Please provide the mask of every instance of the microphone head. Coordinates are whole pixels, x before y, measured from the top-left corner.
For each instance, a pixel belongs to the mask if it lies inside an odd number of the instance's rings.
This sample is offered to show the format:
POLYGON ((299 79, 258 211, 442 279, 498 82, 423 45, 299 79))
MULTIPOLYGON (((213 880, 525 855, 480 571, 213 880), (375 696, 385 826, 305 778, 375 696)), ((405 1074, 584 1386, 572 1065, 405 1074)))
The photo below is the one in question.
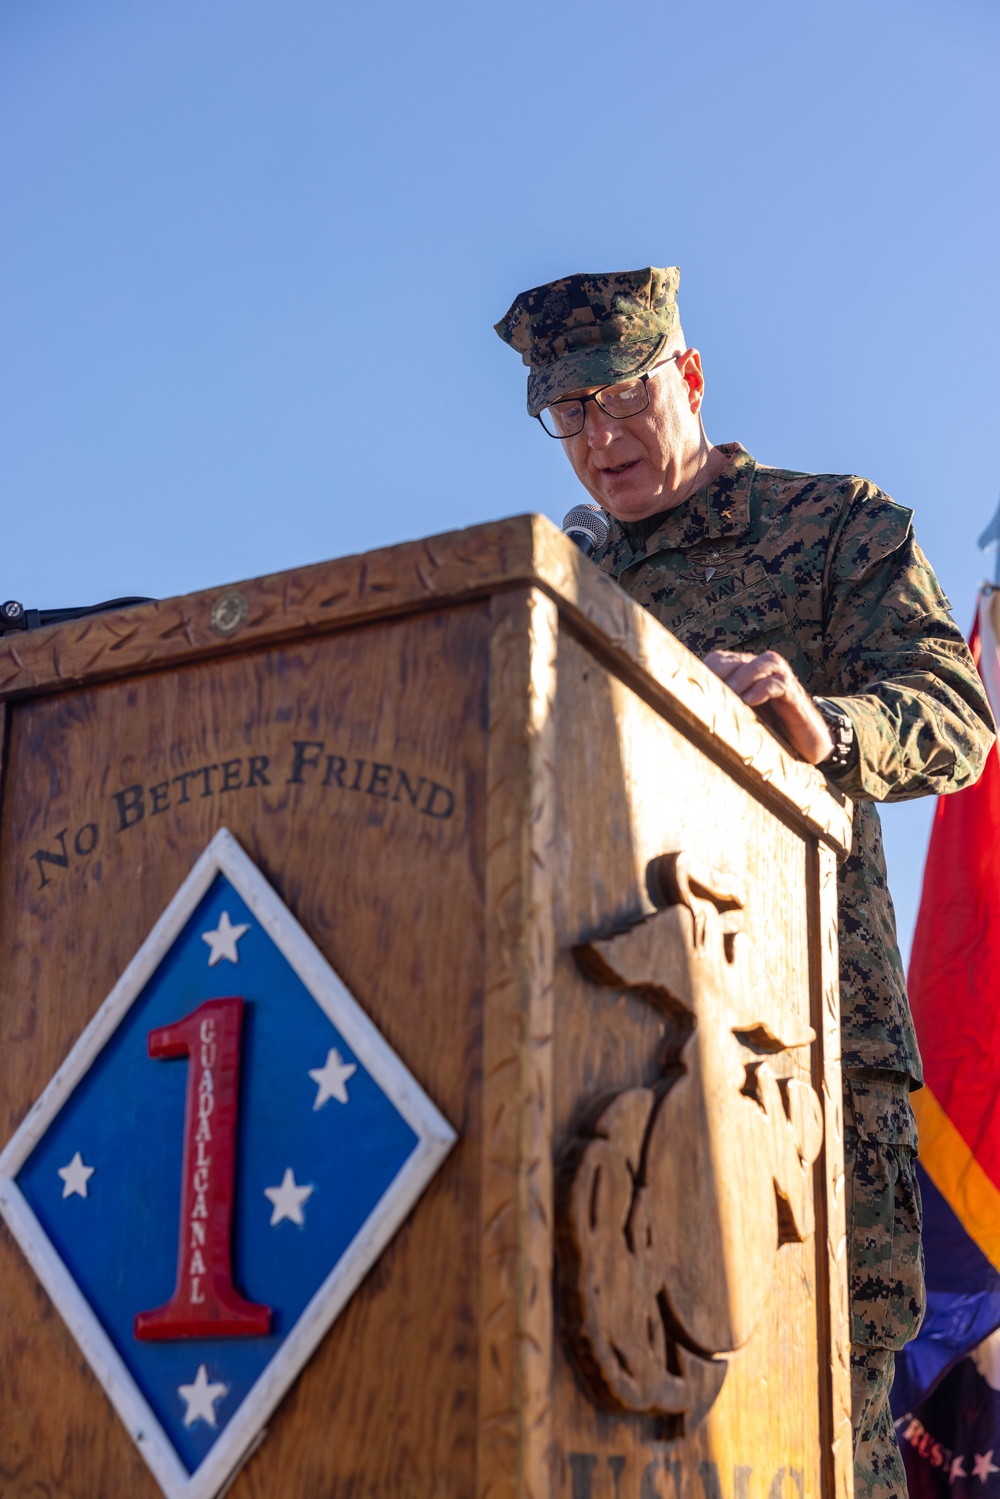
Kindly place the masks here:
POLYGON ((606 514, 598 505, 590 503, 580 503, 572 508, 563 519, 562 530, 588 556, 592 556, 595 550, 604 544, 609 532, 609 524, 606 514))

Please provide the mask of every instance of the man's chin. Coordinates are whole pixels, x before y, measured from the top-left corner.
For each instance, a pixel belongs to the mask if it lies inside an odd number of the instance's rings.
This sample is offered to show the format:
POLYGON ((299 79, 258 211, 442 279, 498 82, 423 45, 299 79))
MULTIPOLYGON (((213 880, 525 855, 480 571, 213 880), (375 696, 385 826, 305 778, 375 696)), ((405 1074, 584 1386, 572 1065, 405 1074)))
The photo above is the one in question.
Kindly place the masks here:
POLYGON ((623 493, 603 494, 599 501, 603 508, 620 521, 628 523, 636 523, 658 513, 662 508, 662 497, 652 496, 646 491, 633 494, 623 493))
POLYGON ((656 513, 663 506, 658 487, 651 484, 649 474, 642 472, 644 464, 638 463, 618 471, 606 470, 602 473, 599 493, 594 494, 601 506, 620 521, 636 522, 656 513))

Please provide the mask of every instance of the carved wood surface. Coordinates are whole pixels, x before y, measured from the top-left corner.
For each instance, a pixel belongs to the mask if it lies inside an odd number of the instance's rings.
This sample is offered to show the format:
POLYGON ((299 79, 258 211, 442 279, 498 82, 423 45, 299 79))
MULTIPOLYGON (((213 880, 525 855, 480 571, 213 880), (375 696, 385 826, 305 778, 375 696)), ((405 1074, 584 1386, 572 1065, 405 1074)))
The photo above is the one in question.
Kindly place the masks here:
MULTIPOLYGON (((220 823, 229 826, 460 1135, 453 1153, 269 1422, 269 1434, 230 1492, 233 1499, 296 1499, 300 1496, 472 1495, 476 1482, 481 1144, 479 1095, 484 947, 485 735, 489 609, 474 606, 207 663, 15 706, 0 837, 0 1128, 5 1142, 101 1002, 220 823), (116 793, 137 784, 143 792, 144 816, 121 830, 116 793), (53 834, 66 827, 67 867, 31 858, 39 846, 60 852, 53 834), (100 827, 97 846, 84 858, 74 852, 74 834, 92 821, 100 827), (455 796, 450 817, 430 816, 446 803, 427 794, 435 783, 455 796), (249 785, 252 755, 269 783, 249 785), (296 741, 307 746, 296 774, 296 741)), ((155 1499, 159 1490, 7 1230, 0 1228, 0 1493, 6 1498, 155 1499)))
POLYGON ((555 863, 555 673, 558 620, 554 602, 535 589, 500 594, 494 604, 490 664, 486 902, 491 918, 487 934, 483 1066, 482 1337, 480 1359, 478 1491, 482 1499, 548 1499, 552 1341, 551 1265, 553 1260, 551 1074, 554 938, 552 910, 555 863))
POLYGON ((539 517, 530 517, 536 523, 535 564, 538 573, 584 637, 630 685, 692 733, 709 754, 786 814, 845 854, 850 847, 852 806, 817 770, 791 755, 730 690, 718 691, 723 684, 645 610, 634 603, 608 575, 595 568, 567 538, 539 517))
MULTIPOLYGON (((245 585, 247 623, 227 639, 215 634, 210 614, 225 589, 0 642, 0 713, 11 723, 0 827, 0 1122, 6 1136, 33 1100, 144 936, 195 856, 222 821, 233 830, 460 1134, 442 1172, 279 1409, 260 1452, 237 1478, 233 1499, 340 1493, 353 1499, 851 1499, 835 936, 835 850, 849 840, 849 806, 789 755, 745 707, 542 518, 522 518, 245 585), (590 1138, 595 1104, 623 1095, 621 1139, 645 1132, 647 1102, 684 1037, 670 1007, 650 1002, 640 934, 670 913, 657 916, 646 885, 646 869, 665 850, 691 849, 732 876, 739 920, 770 982, 770 1006, 744 1013, 751 1057, 756 1045, 787 1097, 792 1083, 823 1088, 826 1139, 813 1182, 818 1197, 818 1233, 788 1240, 774 1258, 771 1292, 748 1339, 717 1363, 677 1344, 690 1394, 688 1436, 659 1418, 596 1406, 570 1359, 553 1299, 554 1154, 590 1138), (627 964, 615 934, 633 928, 628 964, 612 985, 582 974, 572 950, 583 943, 627 964), (813 1027, 817 1041, 782 1053, 766 1050, 813 1027)), ((151 1499, 154 1489, 12 1243, 0 1229, 0 1492, 151 1499)))
MULTIPOLYGON (((767 1027, 777 1039, 817 1033, 813 1044, 755 1054, 754 1046, 771 1045, 746 1012, 747 1063, 766 1060, 781 1088, 820 1086, 829 1007, 836 1008, 835 910, 804 898, 816 840, 803 839, 610 670, 606 661, 565 630, 560 634, 557 715, 560 860, 555 892, 557 941, 554 1067, 554 1134, 557 1156, 595 1135, 602 1100, 640 1094, 628 1106, 639 1112, 643 1094, 655 1093, 691 1031, 683 1016, 643 993, 659 920, 646 887, 647 865, 666 849, 697 849, 700 862, 726 871, 730 893, 740 893, 746 905, 720 914, 721 925, 741 925, 767 978, 767 1027), (593 983, 571 954, 578 943, 630 965, 621 986, 593 983), (823 942, 825 956, 821 989, 817 945, 823 942)), ((726 1360, 725 1381, 698 1421, 672 1422, 596 1405, 569 1352, 566 1286, 560 1285, 553 1396, 553 1496, 600 1499, 700 1499, 795 1499, 798 1494, 843 1493, 850 1484, 850 1442, 831 1449, 828 1437, 844 1410, 827 1394, 823 1415, 812 1395, 821 1380, 828 1391, 826 1314, 816 1298, 829 1298, 845 1267, 833 1261, 825 1226, 806 1239, 787 1238, 774 1257, 772 1288, 755 1330, 726 1360)), ((827 1166, 838 1158, 842 1143, 835 1127, 813 1171, 816 1198, 825 1198, 827 1166)), ((839 1093, 835 1052, 830 1083, 820 1102, 839 1093)), ((846 1325, 840 1324, 837 1361, 847 1358, 846 1325)), ((684 963, 672 975, 683 998, 684 963)), ((739 1160, 745 1146, 730 1135, 732 1151, 739 1160)), ((709 1171, 727 1169, 715 1153, 709 1171)))
MULTIPOLYGON (((813 1044, 815 1031, 801 1024, 779 1035, 772 1029, 776 1010, 766 975, 736 919, 723 920, 712 899, 695 895, 685 872, 675 904, 621 935, 581 947, 580 958, 597 983, 640 991, 650 1003, 691 1021, 690 1033, 664 1059, 664 1081, 654 1089, 638 1090, 643 1116, 611 1119, 607 1109, 593 1129, 601 1145, 601 1177, 588 1167, 591 1150, 584 1151, 582 1176, 590 1190, 575 1194, 573 1222, 588 1315, 585 1336, 603 1344, 602 1364, 629 1363, 638 1344, 606 1330, 621 1300, 605 1294, 592 1248, 606 1262, 610 1238, 622 1259, 641 1268, 647 1318, 663 1322, 660 1349, 674 1340, 695 1354, 714 1355, 735 1351, 751 1338, 770 1295, 776 1253, 781 1242, 810 1239, 815 1229, 811 1171, 823 1138, 819 1100, 811 1085, 789 1077, 780 1089, 767 1055, 813 1044), (604 1180, 614 1175, 632 1186, 627 1220, 603 1208, 604 1180)), ((691 1408, 688 1404, 663 1406, 664 1413, 691 1408)), ((644 1397, 639 1409, 655 1409, 651 1398, 644 1397)), ((621 1114, 622 1094, 613 1108, 621 1114)))
POLYGON ((758 786, 780 810, 845 853, 850 845, 850 804, 818 772, 787 753, 753 713, 543 516, 523 516, 245 582, 31 632, 0 636, 0 698, 53 690, 209 656, 227 655, 255 645, 280 642, 308 630, 337 629, 366 620, 491 594, 507 587, 535 584, 556 600, 565 616, 661 709, 684 723, 734 773, 758 786), (213 610, 236 590, 246 602, 246 623, 225 639, 213 626, 213 610))
POLYGON ((823 1367, 829 1378, 829 1397, 824 1403, 825 1490, 839 1499, 853 1499, 853 1440, 851 1414, 850 1345, 850 1319, 846 1265, 847 1251, 845 1182, 843 1164, 843 1111, 837 922, 837 862, 831 851, 817 844, 812 847, 809 875, 809 893, 815 939, 812 951, 814 1010, 819 1016, 819 1043, 814 1056, 814 1083, 820 1088, 824 1113, 824 1145, 819 1164, 825 1179, 825 1191, 819 1193, 818 1236, 825 1249, 819 1291, 825 1341, 832 1354, 823 1367))
POLYGON ((0 814, 2 814, 4 787, 4 780, 6 760, 8 731, 10 718, 10 709, 4 701, 0 698, 0 814))

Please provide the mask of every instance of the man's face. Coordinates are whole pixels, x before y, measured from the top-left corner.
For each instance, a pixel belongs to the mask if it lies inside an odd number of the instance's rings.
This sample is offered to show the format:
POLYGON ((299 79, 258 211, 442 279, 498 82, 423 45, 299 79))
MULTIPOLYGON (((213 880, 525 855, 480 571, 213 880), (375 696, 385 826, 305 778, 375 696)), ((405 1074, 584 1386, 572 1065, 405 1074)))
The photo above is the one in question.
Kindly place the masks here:
MULTIPOLYGON (((578 478, 596 502, 619 520, 636 522, 680 502, 673 496, 681 489, 704 443, 699 416, 704 384, 698 351, 689 349, 677 357, 676 361, 657 367, 648 382, 648 408, 632 418, 614 419, 592 401, 586 404, 586 424, 582 432, 562 444, 578 478)), ((589 394, 600 386, 567 392, 570 397, 589 394)))

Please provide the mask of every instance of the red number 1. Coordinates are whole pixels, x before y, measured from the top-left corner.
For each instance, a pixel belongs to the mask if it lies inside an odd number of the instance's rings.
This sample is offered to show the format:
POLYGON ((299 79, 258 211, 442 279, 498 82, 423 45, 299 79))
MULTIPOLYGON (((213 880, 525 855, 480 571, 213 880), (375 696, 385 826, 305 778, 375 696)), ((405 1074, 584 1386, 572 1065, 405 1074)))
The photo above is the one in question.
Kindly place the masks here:
POLYGON ((208 1000, 179 1022, 152 1030, 148 1037, 149 1057, 164 1059, 187 1056, 189 1064, 186 1099, 180 1224, 176 1286, 170 1301, 156 1309, 137 1314, 133 1323, 136 1340, 161 1341, 200 1337, 230 1337, 264 1335, 270 1331, 271 1308, 245 1300, 233 1285, 231 1239, 243 999, 235 997, 208 1000))

